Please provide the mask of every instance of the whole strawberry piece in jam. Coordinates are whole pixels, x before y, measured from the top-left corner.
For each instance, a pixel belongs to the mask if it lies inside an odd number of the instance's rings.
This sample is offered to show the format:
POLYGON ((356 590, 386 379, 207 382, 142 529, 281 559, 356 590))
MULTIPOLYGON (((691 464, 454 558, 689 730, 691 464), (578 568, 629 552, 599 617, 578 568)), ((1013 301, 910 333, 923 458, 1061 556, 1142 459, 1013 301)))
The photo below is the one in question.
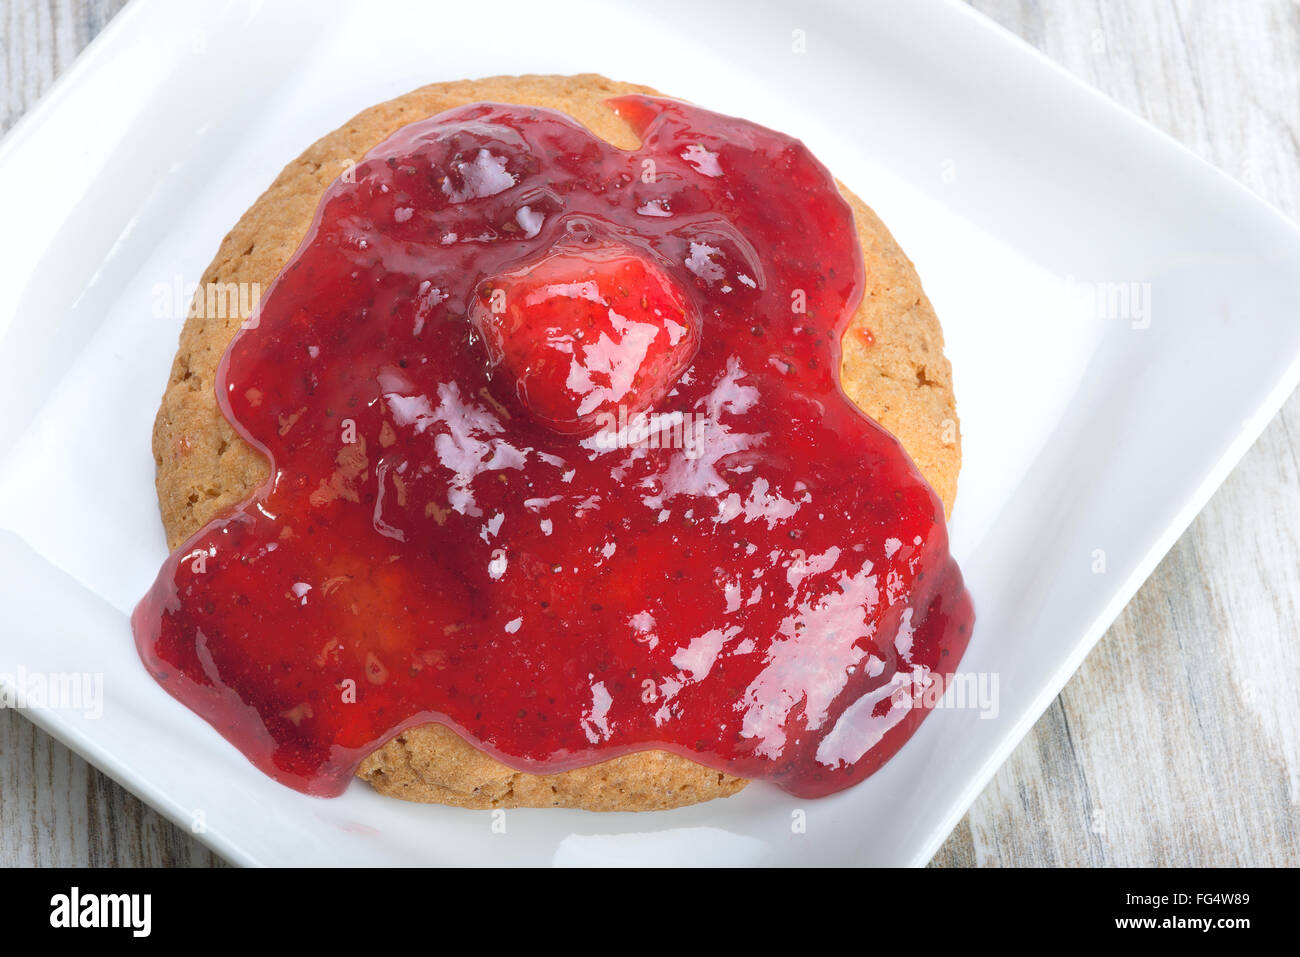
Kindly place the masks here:
POLYGON ((509 374, 503 385, 510 388, 536 421, 560 433, 586 435, 619 419, 620 408, 628 417, 651 408, 668 393, 696 353, 699 337, 699 316, 679 285, 647 254, 621 241, 587 236, 585 241, 564 241, 534 263, 484 280, 472 298, 469 317, 485 342, 491 364, 509 374))

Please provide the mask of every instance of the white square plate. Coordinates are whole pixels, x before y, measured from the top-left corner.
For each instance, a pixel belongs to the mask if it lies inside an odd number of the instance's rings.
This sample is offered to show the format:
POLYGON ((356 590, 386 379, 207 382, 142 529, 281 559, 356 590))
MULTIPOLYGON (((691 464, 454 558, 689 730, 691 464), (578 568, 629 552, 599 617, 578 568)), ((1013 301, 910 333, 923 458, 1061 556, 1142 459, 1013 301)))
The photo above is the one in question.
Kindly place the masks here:
POLYGON ((103 717, 33 710, 34 720, 230 859, 245 863, 924 863, 1300 379, 1300 232, 1262 202, 966 8, 943 2, 701 4, 693 0, 581 5, 500 0, 488 7, 471 4, 135 0, 0 147, 0 260, 6 272, 0 293, 0 671, 103 673, 103 717), (216 733, 159 689, 137 661, 126 617, 166 555, 154 494, 149 434, 182 319, 154 317, 156 286, 198 279, 225 232, 290 158, 364 107, 430 81, 504 73, 592 71, 634 81, 795 134, 878 211, 915 261, 945 327, 965 434, 965 461, 951 539, 977 605, 977 628, 962 670, 999 674, 999 714, 939 709, 894 760, 858 788, 809 803, 757 784, 733 799, 652 815, 510 810, 503 835, 487 813, 386 801, 358 784, 333 802, 306 798, 265 779, 216 733), (792 811, 806 812, 806 834, 792 833, 792 811))

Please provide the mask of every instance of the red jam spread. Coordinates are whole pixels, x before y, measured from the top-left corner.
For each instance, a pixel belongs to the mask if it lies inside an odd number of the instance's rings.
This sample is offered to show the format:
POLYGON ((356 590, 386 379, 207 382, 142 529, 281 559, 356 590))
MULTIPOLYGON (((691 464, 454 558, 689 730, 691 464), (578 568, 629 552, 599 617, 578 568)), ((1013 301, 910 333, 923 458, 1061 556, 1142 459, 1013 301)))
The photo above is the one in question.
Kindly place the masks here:
POLYGON ((637 151, 618 150, 553 110, 475 103, 402 128, 326 192, 310 232, 227 351, 216 382, 224 415, 273 462, 272 478, 253 498, 207 525, 171 556, 132 619, 139 650, 153 676, 275 779, 311 795, 339 794, 363 757, 403 729, 439 721, 513 769, 550 774, 652 747, 804 796, 820 796, 858 783, 901 747, 927 713, 920 699, 953 672, 971 634, 972 606, 949 550, 941 504, 894 438, 849 402, 839 386, 840 336, 861 298, 864 272, 851 211, 828 172, 796 139, 680 103, 638 96, 610 101, 643 139, 637 151))

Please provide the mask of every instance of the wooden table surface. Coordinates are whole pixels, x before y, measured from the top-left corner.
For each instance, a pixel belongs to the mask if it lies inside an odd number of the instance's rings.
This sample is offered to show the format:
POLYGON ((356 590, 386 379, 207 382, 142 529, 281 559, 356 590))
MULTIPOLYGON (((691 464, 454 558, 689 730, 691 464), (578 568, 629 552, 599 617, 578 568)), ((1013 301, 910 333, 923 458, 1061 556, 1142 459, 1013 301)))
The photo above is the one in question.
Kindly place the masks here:
MULTIPOLYGON (((1155 572, 938 852, 933 865, 1300 865, 1300 494, 1300 397, 1297 392, 1155 572)), ((974 0, 975 7, 1123 105, 1178 139, 1294 218, 1300 219, 1300 1, 1282 0, 974 0)), ((220 865, 221 860, 15 712, 0 710, 0 865, 220 865)), ((0 132, 12 126, 126 0, 0 0, 0 132)))

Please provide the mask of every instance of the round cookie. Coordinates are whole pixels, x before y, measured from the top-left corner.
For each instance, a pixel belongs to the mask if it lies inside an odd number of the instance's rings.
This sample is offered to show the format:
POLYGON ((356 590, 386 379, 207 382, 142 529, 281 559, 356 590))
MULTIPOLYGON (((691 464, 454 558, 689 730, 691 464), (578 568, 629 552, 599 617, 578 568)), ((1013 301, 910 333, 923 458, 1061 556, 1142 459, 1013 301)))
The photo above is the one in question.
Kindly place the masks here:
MULTIPOLYGON (((250 283, 266 290, 307 234, 324 191, 346 167, 405 125, 461 105, 483 101, 546 107, 564 112, 615 146, 635 149, 638 137, 603 102, 611 96, 655 91, 589 74, 573 76, 522 76, 433 84, 370 108, 311 146, 285 169, 231 230, 201 280, 199 296, 210 283, 250 283)), ((960 435, 941 329, 912 265, 875 214, 840 183, 840 190, 853 208, 864 259, 866 283, 863 299, 843 338, 841 379, 847 395, 898 439, 950 513, 960 465, 960 435)), ((615 811, 666 809, 733 794, 747 782, 665 751, 640 751, 560 774, 538 775, 515 771, 477 750, 445 726, 429 724, 400 733, 364 760, 357 773, 382 793, 403 799, 477 808, 553 806, 615 811)), ((224 509, 248 498, 270 476, 266 458, 237 435, 220 411, 214 385, 218 364, 240 324, 240 316, 208 317, 193 309, 183 328, 179 348, 155 424, 153 440, 159 502, 169 547, 174 549, 224 509)))

